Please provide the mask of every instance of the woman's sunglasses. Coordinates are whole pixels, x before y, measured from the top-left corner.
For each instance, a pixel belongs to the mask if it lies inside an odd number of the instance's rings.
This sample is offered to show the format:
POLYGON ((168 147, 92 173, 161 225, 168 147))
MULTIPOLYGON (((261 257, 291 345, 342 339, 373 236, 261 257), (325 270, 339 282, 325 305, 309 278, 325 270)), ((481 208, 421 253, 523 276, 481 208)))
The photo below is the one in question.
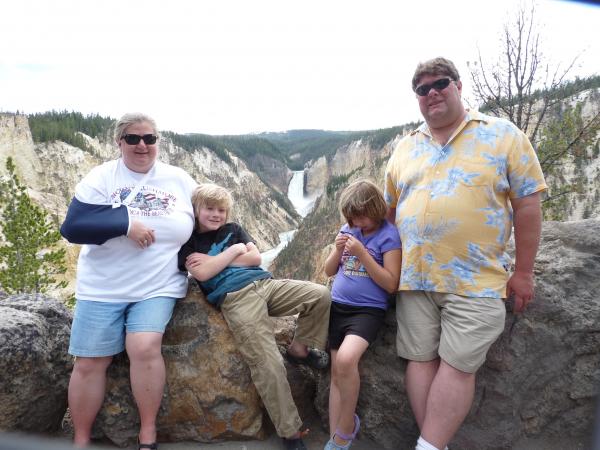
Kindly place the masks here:
POLYGON ((416 94, 420 96, 427 96, 431 89, 435 89, 436 91, 440 91, 444 89, 449 86, 449 85, 452 80, 449 78, 442 78, 430 84, 425 84, 417 86, 415 90, 416 94))
POLYGON ((135 145, 139 144, 142 139, 146 145, 151 145, 156 143, 158 136, 153 134, 137 135, 139 134, 126 134, 121 137, 127 144, 131 145, 135 145))

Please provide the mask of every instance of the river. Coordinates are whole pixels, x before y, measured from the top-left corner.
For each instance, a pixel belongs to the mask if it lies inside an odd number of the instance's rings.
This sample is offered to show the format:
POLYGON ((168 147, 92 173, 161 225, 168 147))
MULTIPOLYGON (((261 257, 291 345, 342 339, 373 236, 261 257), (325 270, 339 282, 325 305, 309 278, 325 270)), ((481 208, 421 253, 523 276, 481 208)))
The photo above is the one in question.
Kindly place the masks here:
MULTIPOLYGON (((308 196, 304 195, 304 170, 301 171, 294 171, 288 187, 288 191, 287 196, 298 213, 303 219, 311 211, 318 195, 308 196)), ((297 230, 293 229, 279 234, 280 242, 277 246, 261 254, 262 258, 262 262, 261 267, 266 270, 281 250, 292 240, 294 235, 297 230)))

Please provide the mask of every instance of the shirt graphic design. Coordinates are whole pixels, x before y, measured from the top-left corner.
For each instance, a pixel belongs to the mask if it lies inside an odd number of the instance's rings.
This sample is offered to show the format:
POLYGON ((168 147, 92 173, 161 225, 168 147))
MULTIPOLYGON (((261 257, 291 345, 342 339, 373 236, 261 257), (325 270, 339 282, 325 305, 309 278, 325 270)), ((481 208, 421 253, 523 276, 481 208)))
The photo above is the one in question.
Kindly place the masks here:
MULTIPOLYGON (((364 265, 362 265, 358 257, 349 254, 344 251, 343 255, 341 259, 341 263, 343 267, 343 274, 349 276, 370 277, 364 265)), ((374 257, 373 252, 368 249, 367 250, 372 257, 374 257)))
MULTIPOLYGON (((140 189, 131 203, 129 205, 130 216, 166 216, 170 214, 175 210, 177 198, 172 194, 163 190, 156 188, 152 186, 144 185, 140 189)), ((130 194, 134 186, 127 186, 116 190, 111 196, 112 203, 122 203, 130 194)))
POLYGON ((215 256, 219 254, 223 251, 225 246, 230 239, 233 234, 231 232, 227 234, 227 236, 219 243, 213 243, 208 253, 206 253, 210 256, 215 256))

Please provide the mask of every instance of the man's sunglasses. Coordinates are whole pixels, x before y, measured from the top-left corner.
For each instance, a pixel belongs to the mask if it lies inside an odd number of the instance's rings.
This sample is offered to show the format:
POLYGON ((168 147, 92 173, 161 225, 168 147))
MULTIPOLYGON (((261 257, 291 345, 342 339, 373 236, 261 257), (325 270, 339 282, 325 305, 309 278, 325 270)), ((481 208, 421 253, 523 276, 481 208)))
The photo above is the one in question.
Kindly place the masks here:
POLYGON ((449 78, 442 78, 430 84, 423 84, 416 87, 415 91, 417 95, 422 96, 427 96, 431 89, 435 89, 436 91, 440 91, 448 87, 451 81, 454 81, 449 78))
POLYGON ((151 145, 156 143, 158 136, 153 134, 137 135, 139 134, 126 134, 121 137, 127 144, 131 145, 135 145, 139 144, 142 139, 146 145, 151 145))

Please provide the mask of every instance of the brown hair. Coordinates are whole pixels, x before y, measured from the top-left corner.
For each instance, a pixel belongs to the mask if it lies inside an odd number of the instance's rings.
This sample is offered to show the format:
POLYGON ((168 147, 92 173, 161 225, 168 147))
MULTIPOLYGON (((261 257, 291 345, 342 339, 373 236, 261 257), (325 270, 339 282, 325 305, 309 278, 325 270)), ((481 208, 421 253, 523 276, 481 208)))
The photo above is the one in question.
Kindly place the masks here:
POLYGON ((347 186, 340 195, 339 208, 342 215, 346 220, 349 226, 354 227, 352 219, 358 217, 367 217, 377 222, 384 221, 387 211, 387 205, 384 198, 383 193, 377 185, 368 179, 359 179, 347 186))
POLYGON ((424 62, 420 62, 415 70, 412 80, 412 89, 415 90, 421 78, 425 75, 446 75, 455 81, 459 81, 460 77, 457 69, 452 61, 442 57, 438 57, 424 62))
POLYGON ((233 203, 233 198, 230 192, 225 187, 210 183, 202 183, 197 186, 192 195, 192 203, 196 216, 200 208, 205 207, 222 207, 227 210, 226 221, 228 221, 233 203))

